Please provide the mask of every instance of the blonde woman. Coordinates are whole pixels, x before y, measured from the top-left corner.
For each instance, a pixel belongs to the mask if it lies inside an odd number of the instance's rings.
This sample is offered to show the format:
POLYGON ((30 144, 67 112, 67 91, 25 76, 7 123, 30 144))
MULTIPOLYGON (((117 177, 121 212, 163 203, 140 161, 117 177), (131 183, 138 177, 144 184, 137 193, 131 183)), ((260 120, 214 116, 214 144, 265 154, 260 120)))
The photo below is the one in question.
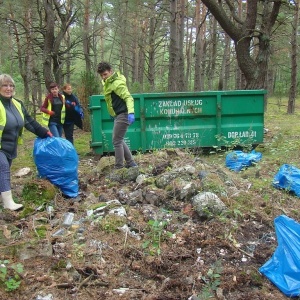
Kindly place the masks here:
POLYGON ((30 116, 26 110, 22 102, 14 97, 15 91, 15 83, 11 76, 6 74, 1 74, 0 77, 0 190, 3 206, 5 209, 16 210, 22 209, 23 205, 14 202, 11 191, 10 170, 13 159, 17 157, 17 146, 22 143, 22 136, 24 127, 29 131, 42 138, 51 137, 52 135, 50 131, 43 127, 30 116))
POLYGON ((83 111, 80 104, 78 99, 72 91, 72 87, 71 84, 67 83, 62 87, 63 94, 65 98, 66 108, 66 112, 65 121, 63 125, 63 127, 65 138, 73 144, 74 142, 73 134, 74 130, 74 125, 75 125, 81 129, 83 128, 82 123, 83 116, 83 111))

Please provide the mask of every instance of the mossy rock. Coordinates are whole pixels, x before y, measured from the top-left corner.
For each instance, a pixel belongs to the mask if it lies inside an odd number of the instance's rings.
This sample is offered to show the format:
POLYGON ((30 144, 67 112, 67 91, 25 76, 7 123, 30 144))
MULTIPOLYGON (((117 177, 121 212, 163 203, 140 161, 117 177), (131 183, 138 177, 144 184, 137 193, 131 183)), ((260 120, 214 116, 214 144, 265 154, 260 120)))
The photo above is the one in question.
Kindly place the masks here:
POLYGON ((26 204, 29 204, 42 205, 42 204, 51 202, 55 197, 55 196, 58 191, 58 189, 47 180, 41 179, 37 179, 25 184, 22 192, 22 196, 26 206, 26 204))

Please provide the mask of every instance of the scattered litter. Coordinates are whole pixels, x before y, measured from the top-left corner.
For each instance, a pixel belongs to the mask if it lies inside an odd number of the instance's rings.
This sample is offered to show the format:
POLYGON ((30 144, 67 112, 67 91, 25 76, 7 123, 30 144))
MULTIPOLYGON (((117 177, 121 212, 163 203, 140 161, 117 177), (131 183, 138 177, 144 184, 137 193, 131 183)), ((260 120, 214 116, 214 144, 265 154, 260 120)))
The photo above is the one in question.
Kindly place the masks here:
POLYGON ((66 269, 68 270, 72 268, 72 265, 70 261, 68 261, 66 265, 66 269))
POLYGON ((31 169, 28 167, 26 167, 21 169, 14 175, 17 177, 22 177, 27 175, 31 173, 31 169))
POLYGON ((294 220, 284 215, 282 215, 274 219, 275 230, 277 237, 278 245, 273 255, 259 270, 263 274, 287 296, 290 297, 295 297, 300 295, 300 283, 299 279, 300 265, 300 224, 294 220))
POLYGON ((277 174, 274 176, 273 181, 273 186, 276 188, 280 189, 284 189, 290 192, 295 192, 296 196, 300 197, 300 169, 297 168, 291 165, 285 164, 280 167, 280 168, 277 174))
POLYGON ((116 294, 122 295, 126 292, 129 291, 129 288, 120 288, 118 289, 113 289, 113 292, 118 293, 116 294))
POLYGON ((147 176, 143 174, 139 174, 141 175, 138 175, 136 179, 136 183, 140 184, 139 185, 143 183, 145 181, 146 177, 147 176))
POLYGON ((248 259, 244 256, 246 255, 243 255, 241 261, 243 262, 247 262, 248 259))
POLYGON ((142 239, 141 238, 141 236, 134 231, 131 231, 127 224, 123 225, 122 227, 118 227, 119 230, 123 232, 128 234, 130 236, 138 240, 142 239))
POLYGON ((54 207, 49 205, 48 207, 47 205, 47 212, 49 216, 50 220, 54 215, 54 207))
POLYGON ((70 227, 72 224, 74 217, 74 213, 69 212, 65 214, 64 215, 64 219, 62 225, 62 226, 66 227, 70 227))
POLYGON ((62 236, 67 232, 65 228, 62 228, 60 229, 53 234, 51 235, 54 237, 62 236))
POLYGON ((124 207, 119 207, 117 208, 111 209, 109 212, 109 214, 115 214, 122 217, 124 216, 124 218, 127 214, 126 211, 124 207))
POLYGON ((89 209, 91 210, 87 210, 86 213, 87 213, 87 217, 88 217, 92 216, 94 211, 92 210, 94 209, 89 209))
POLYGON ((49 294, 45 296, 38 295, 36 298, 36 300, 53 300, 54 299, 52 294, 49 294))
POLYGON ((262 156, 262 154, 253 150, 249 153, 245 153, 242 151, 239 150, 231 152, 226 156, 225 164, 226 162, 226 167, 227 167, 231 170, 238 172, 242 170, 244 168, 252 165, 256 163, 261 160, 262 156))

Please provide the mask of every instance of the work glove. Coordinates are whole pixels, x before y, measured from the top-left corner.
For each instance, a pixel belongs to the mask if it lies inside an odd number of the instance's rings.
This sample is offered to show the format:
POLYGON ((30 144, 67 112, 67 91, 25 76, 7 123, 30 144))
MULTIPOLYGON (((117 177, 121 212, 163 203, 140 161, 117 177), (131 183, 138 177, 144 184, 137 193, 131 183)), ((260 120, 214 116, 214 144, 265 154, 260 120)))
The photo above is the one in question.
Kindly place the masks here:
POLYGON ((52 116, 56 113, 54 111, 50 111, 49 109, 48 113, 51 117, 52 116))
POLYGON ((129 113, 131 114, 128 114, 128 120, 130 126, 135 120, 135 117, 133 113, 129 113))
POLYGON ((53 137, 53 134, 49 131, 47 131, 47 136, 49 137, 53 137))

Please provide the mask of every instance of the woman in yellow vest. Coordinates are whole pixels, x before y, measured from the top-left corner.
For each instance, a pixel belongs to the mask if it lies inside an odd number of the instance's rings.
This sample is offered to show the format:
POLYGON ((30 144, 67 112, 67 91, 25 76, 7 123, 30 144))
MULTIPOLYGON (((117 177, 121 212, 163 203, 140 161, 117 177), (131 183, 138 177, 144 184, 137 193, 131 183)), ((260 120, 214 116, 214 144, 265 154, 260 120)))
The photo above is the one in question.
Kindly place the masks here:
POLYGON ((29 115, 21 101, 14 98, 15 90, 15 83, 11 76, 6 74, 1 74, 0 77, 0 197, 2 201, 4 209, 17 210, 23 208, 22 204, 15 203, 12 197, 10 177, 10 168, 13 160, 17 155, 17 145, 22 143, 22 136, 24 127, 31 132, 42 138, 50 137, 53 135, 47 129, 43 127, 29 115))
POLYGON ((54 82, 49 85, 49 89, 50 93, 46 97, 41 107, 43 114, 42 124, 48 126, 50 130, 54 137, 61 137, 63 132, 63 125, 65 121, 65 96, 59 93, 59 87, 57 83, 54 82))

